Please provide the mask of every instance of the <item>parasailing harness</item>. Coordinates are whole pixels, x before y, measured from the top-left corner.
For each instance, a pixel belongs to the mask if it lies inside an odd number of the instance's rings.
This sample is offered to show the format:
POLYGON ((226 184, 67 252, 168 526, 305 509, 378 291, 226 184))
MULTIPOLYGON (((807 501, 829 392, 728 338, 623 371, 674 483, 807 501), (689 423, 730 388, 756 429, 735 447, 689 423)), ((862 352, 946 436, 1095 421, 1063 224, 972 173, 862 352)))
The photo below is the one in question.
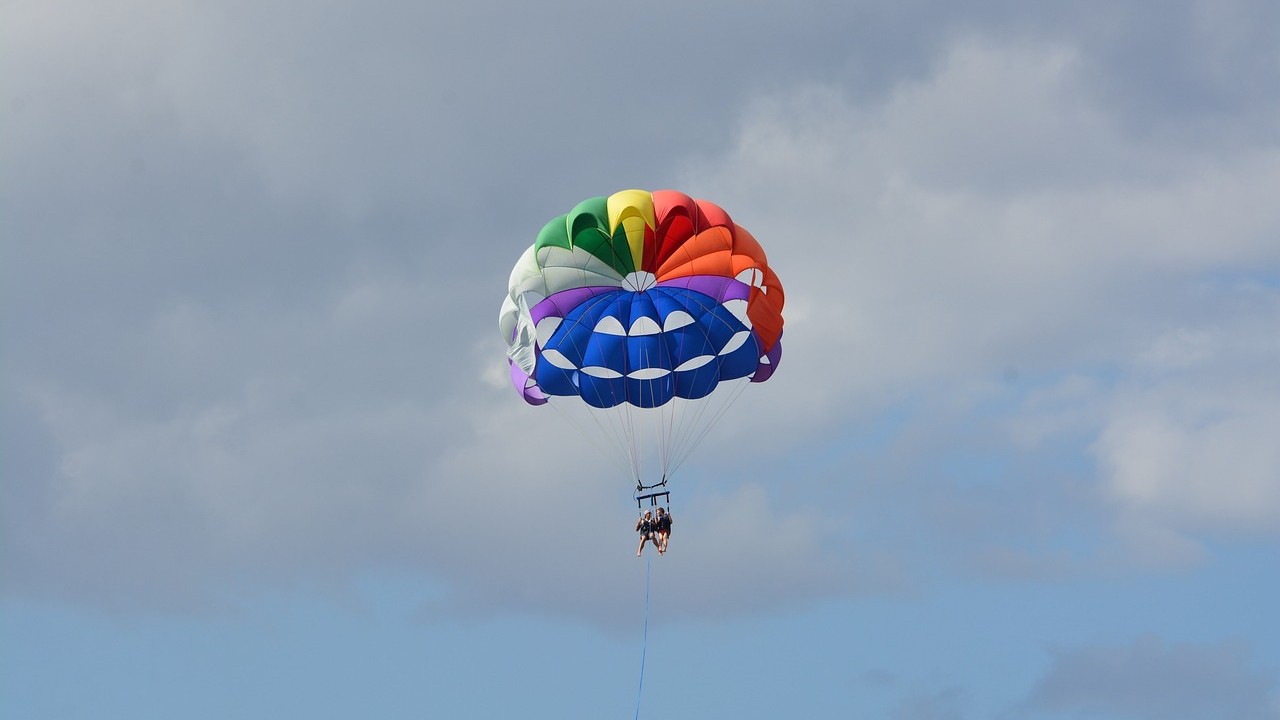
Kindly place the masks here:
POLYGON ((666 490, 656 490, 659 488, 665 488, 667 484, 667 476, 664 474, 661 481, 652 485, 645 485, 638 481, 633 496, 637 503, 637 509, 643 509, 643 500, 648 500, 651 508, 656 507, 660 504, 670 505, 670 492, 666 490))

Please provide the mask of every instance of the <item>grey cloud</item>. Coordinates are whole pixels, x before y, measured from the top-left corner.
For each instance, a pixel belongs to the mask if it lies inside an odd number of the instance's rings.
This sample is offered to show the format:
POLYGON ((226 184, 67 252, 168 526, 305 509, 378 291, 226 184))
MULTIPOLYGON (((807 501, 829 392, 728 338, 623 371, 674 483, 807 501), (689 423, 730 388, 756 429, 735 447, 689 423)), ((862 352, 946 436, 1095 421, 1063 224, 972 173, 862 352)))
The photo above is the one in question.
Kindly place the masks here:
POLYGON ((892 720, 960 720, 965 717, 962 709, 965 693, 960 687, 950 687, 935 692, 913 696, 901 700, 889 715, 892 720))
MULTIPOLYGON (((338 582, 371 567, 408 567, 446 581, 450 608, 556 608, 602 621, 635 579, 604 543, 584 548, 581 537, 615 537, 614 489, 584 476, 607 472, 589 461, 516 479, 519 456, 550 435, 510 440, 526 420, 478 377, 502 356, 492 323, 509 266, 543 221, 573 201, 626 186, 681 186, 720 201, 763 240, 789 287, 787 369, 757 394, 777 419, 767 450, 796 448, 823 436, 820 423, 866 420, 920 391, 1017 363, 1027 377, 1114 357, 1116 342, 1152 320, 1138 290, 1209 269, 1274 268, 1272 215, 1257 208, 1275 173, 1269 144, 1249 128, 1275 110, 1267 92, 1274 71, 1253 62, 1268 38, 1247 4, 1238 20, 1155 39, 1173 81, 1206 46, 1219 68, 1194 80, 1227 99, 1207 114, 1172 90, 1131 105, 1108 99, 1146 81, 1140 71, 1117 73, 1111 58, 1145 32, 1144 17, 1100 3, 1091 13, 1040 15, 1016 2, 971 7, 828 3, 744 7, 739 3, 659 4, 634 17, 605 4, 221 4, 102 3, 15 5, 0 42, 7 74, 0 98, 7 125, 0 193, 4 206, 3 533, 6 592, 48 594, 87 603, 198 605, 258 582, 338 582), (1215 160, 1205 177, 1163 136, 1126 148, 1125 124, 1207 122, 1238 136, 1247 151, 1221 156, 1212 138, 1187 150, 1215 160), (574 562, 518 558, 529 513, 551 499, 573 518, 543 538, 574 562), (1126 210, 1139 201, 1155 212, 1196 201, 1199 221, 1233 240, 1206 250, 1174 222, 1136 223, 1126 210), (925 138, 939 112, 959 111, 978 90, 989 108, 1022 93, 1028 106, 984 130, 980 112, 925 138), (1130 277, 1172 238, 1178 251, 1175 273, 1130 277), (848 388, 816 383, 833 356, 847 363, 848 388), (1152 244, 1091 257, 1114 238, 1153 236, 1152 244), (1100 180, 1107 186, 1053 199, 1018 188, 1082 188, 1100 180), (1143 185, 1153 165, 1173 181, 1143 185), (969 175, 976 152, 995 159, 969 175), (1113 230, 1093 238, 1099 215, 1113 230)), ((815 512, 822 473, 783 481, 761 447, 738 464, 740 486, 693 491, 681 531, 687 554, 664 558, 690 612, 710 612, 750 581, 749 555, 788 578, 790 590, 741 596, 736 612, 759 612, 814 598, 899 588, 903 559, 874 542, 855 552, 842 510, 815 512), (733 542, 751 521, 780 527, 777 546, 733 542), (694 559, 717 566, 716 582, 696 576, 694 559)), ((1187 308, 1186 297, 1161 295, 1149 302, 1187 308)), ((742 424, 729 418, 725 437, 742 437, 742 424)))
MULTIPOLYGON (((539 612, 589 618, 605 626, 627 627, 643 584, 645 560, 634 557, 638 537, 630 530, 635 508, 618 505, 629 501, 616 473, 593 452, 584 452, 578 434, 534 420, 529 408, 501 412, 511 425, 481 434, 479 447, 463 447, 442 462, 433 483, 422 491, 423 522, 439 526, 450 542, 421 550, 442 576, 453 582, 452 590, 425 609, 426 617, 535 610, 539 612)), ((655 587, 660 588, 663 616, 676 621, 704 616, 724 617, 777 610, 797 602, 856 594, 893 592, 903 581, 893 559, 833 542, 829 518, 775 503, 763 487, 738 481, 719 492, 699 491, 699 483, 714 480, 704 474, 684 475, 677 484, 672 509, 676 521, 669 556, 652 558, 655 587)))
POLYGON ((1190 144, 1192 153, 1275 141, 1271 130, 1280 109, 1280 68, 1275 61, 1275 48, 1280 36, 1280 13, 1274 4, 1262 2, 1199 2, 1174 3, 1156 9, 1139 3, 1122 4, 1091 20, 1098 32, 1084 35, 1093 86, 1107 105, 1118 111, 1135 139, 1154 134, 1190 144), (1148 29, 1138 34, 1127 29, 1140 26, 1148 29))
POLYGON ((1171 643, 1157 636, 1147 635, 1126 644, 1108 644, 1053 650, 1051 668, 1031 692, 1018 714, 1028 713, 1034 717, 1084 717, 1135 720, 1188 720, 1234 718, 1241 720, 1260 720, 1280 717, 1276 680, 1253 667, 1248 646, 1238 641, 1207 645, 1171 643))
MULTIPOLYGON (((1273 350, 1262 327, 1274 325, 1277 216, 1266 196, 1278 169, 1275 142, 1261 139, 1249 150, 1156 135, 1131 139, 1123 113, 1090 92, 1091 68, 1081 54, 1088 43, 1035 46, 978 36, 955 43, 932 78, 905 83, 885 99, 866 103, 834 87, 815 86, 777 94, 755 106, 733 152, 719 164, 692 165, 689 175, 758 218, 739 217, 760 237, 772 238, 770 259, 788 281, 788 372, 765 390, 784 426, 804 433, 818 416, 838 427, 866 428, 877 409, 889 408, 903 462, 823 475, 834 483, 857 477, 889 516, 896 496, 904 499, 902 526, 946 528, 938 536, 971 538, 968 543, 929 545, 979 572, 1026 578, 1114 570, 1128 562, 1112 540, 1155 550, 1175 567, 1202 558, 1204 551, 1178 531, 1204 532, 1212 504, 1176 503, 1186 517, 1109 526, 1115 507, 1105 491, 1112 473, 1078 448, 1101 436, 1129 394, 1162 418, 1187 403, 1227 422, 1216 436, 1196 434, 1190 450, 1228 447, 1217 440, 1235 437, 1248 452, 1204 453, 1193 482, 1168 481, 1172 491, 1233 473, 1234 459, 1247 460, 1237 493, 1225 483, 1217 506, 1235 502, 1268 516, 1254 500, 1274 495, 1277 466, 1258 435, 1272 434, 1273 350), (1149 367, 1134 367, 1170 329, 1190 327, 1222 344, 1186 374, 1151 381, 1149 367), (949 456, 997 460, 974 478, 956 478, 917 459, 949 456), (990 118, 967 107, 973 90, 1012 114, 990 118), (990 380, 1014 365, 1024 381, 1005 388, 990 380), (794 377, 824 377, 822 384, 794 384, 794 377), (894 480, 871 492, 877 474, 894 480)), ((1246 518, 1219 516, 1218 528, 1246 518)))
MULTIPOLYGON (((1201 273, 1274 268, 1277 260, 1272 235, 1277 220, 1260 190, 1274 184, 1275 149, 1224 156, 1210 172, 1187 165, 1176 175, 1152 180, 1137 162, 1133 174, 1119 173, 1099 186, 1058 185, 1054 194, 1041 191, 1061 178, 1053 162, 1023 169, 1037 184, 1008 198, 992 197, 944 179, 911 159, 915 129, 962 106, 967 78, 990 76, 985 72, 949 76, 956 87, 935 82, 910 91, 928 101, 890 99, 886 105, 860 108, 838 93, 787 93, 762 107, 746 127, 734 152, 718 165, 691 167, 692 183, 710 186, 729 204, 755 210, 757 217, 740 217, 760 237, 778 238, 769 248, 775 266, 790 277, 788 343, 790 367, 806 377, 822 376, 819 365, 832 356, 847 359, 838 381, 852 384, 853 398, 813 386, 797 388, 781 402, 813 410, 835 400, 859 408, 899 383, 907 387, 985 372, 993 374, 1012 363, 1034 376, 1067 366, 1092 367, 1111 361, 1164 317, 1205 307, 1199 289, 1187 281, 1201 273), (784 110, 793 102, 805 111, 795 120, 784 110), (907 113, 913 122, 890 122, 907 113), (804 209, 783 215, 783 207, 804 209)), ((1037 90, 1036 74, 1027 74, 1025 49, 1015 46, 1009 53, 985 47, 974 54, 1012 84, 1007 91, 1037 90)), ((1104 124, 1085 134, 1090 154, 1104 154, 1129 144, 1104 124)), ((1177 149, 1156 143, 1142 152, 1162 157, 1177 149)), ((1069 143, 1042 151, 1063 158, 1075 151, 1069 143)), ((1046 71, 1055 76, 1073 70, 1048 62, 1046 71)))

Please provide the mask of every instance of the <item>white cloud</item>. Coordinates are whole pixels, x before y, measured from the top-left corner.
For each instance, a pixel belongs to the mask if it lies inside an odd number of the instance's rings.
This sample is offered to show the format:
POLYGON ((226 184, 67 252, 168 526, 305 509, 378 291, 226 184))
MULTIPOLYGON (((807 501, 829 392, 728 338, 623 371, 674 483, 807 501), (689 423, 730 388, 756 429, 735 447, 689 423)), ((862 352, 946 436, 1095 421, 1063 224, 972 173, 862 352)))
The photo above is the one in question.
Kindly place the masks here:
MULTIPOLYGON (((443 458, 410 507, 418 523, 433 523, 449 542, 421 548, 427 562, 453 584, 450 592, 430 607, 430 613, 489 613, 498 611, 529 610, 586 617, 610 626, 633 621, 634 604, 643 588, 642 562, 634 557, 638 537, 630 526, 635 514, 626 475, 548 407, 526 407, 517 400, 468 414, 478 433, 443 458)), ((884 592, 902 582, 892 559, 830 544, 830 520, 815 512, 797 512, 772 503, 765 489, 751 482, 731 481, 720 491, 697 490, 697 478, 685 477, 672 487, 674 526, 669 555, 651 558, 668 618, 732 615, 784 607, 796 602, 857 592, 884 592)))
POLYGON ((1070 363, 1112 361, 1135 333, 1148 333, 1183 310, 1185 282, 1199 273, 1280 265, 1280 250, 1274 241, 1280 217, 1266 189, 1280 185, 1280 148, 1268 147, 1215 158, 1211 164, 1159 142, 1133 142, 1081 88, 1072 48, 1002 45, 975 39, 955 45, 933 77, 903 87, 880 103, 858 105, 833 88, 811 87, 769 98, 750 109, 734 151, 720 163, 690 167, 689 184, 721 200, 765 245, 799 313, 787 323, 792 373, 828 380, 821 394, 804 387, 794 394, 808 403, 823 398, 855 402, 878 389, 997 371, 1011 364, 1033 372, 1070 363), (821 370, 831 362, 841 371, 821 370))
MULTIPOLYGON (((73 21, 49 5, 28 6, 36 30, 14 47, 33 63, 12 97, 21 173, 5 177, 11 207, 38 209, 17 223, 33 234, 55 233, 13 277, 43 314, 25 326, 4 392, 20 397, 49 441, 50 475, 23 474, 29 504, 5 510, 30 541, 15 547, 31 587, 74 586, 81 597, 199 589, 244 576, 342 577, 364 566, 407 565, 451 582, 450 598, 470 607, 506 607, 509 598, 597 618, 635 586, 623 547, 581 538, 616 538, 625 485, 597 482, 610 471, 592 455, 550 452, 564 432, 553 415, 524 407, 509 389, 492 316, 520 244, 502 234, 527 220, 522 209, 471 218, 468 210, 570 191, 581 179, 542 183, 552 158, 558 173, 572 150, 608 145, 595 119, 562 128, 563 107, 596 77, 577 77, 544 97, 530 77, 580 65, 576 56, 540 58, 496 88, 459 75, 446 90, 499 97, 527 114, 512 126, 490 107, 452 114, 438 61, 422 78, 412 31, 387 44, 353 42, 331 57, 329 39, 349 37, 341 23, 298 32, 268 8, 250 33, 213 9, 169 9, 73 21), (385 130, 367 111, 399 98, 418 89, 385 130), (531 537, 529 520, 550 502, 569 516, 531 537), (111 52, 77 56, 80 33, 111 52), (125 578, 94 573, 131 557, 125 578), (144 43, 97 29, 135 26, 144 43), (464 238, 436 232, 455 220, 470 230, 464 238), (474 147, 508 164, 477 167, 474 147), (94 117, 94 136, 78 132, 81 117, 94 117), (64 44, 46 49, 40 36, 54 33, 64 44)), ((778 491, 789 481, 764 468, 778 456, 796 457, 924 394, 930 403, 901 435, 903 456, 973 439, 921 416, 936 413, 954 424, 991 396, 989 381, 1011 370, 1023 378, 1071 377, 990 423, 1020 432, 1003 447, 1031 453, 1060 435, 1093 429, 1111 493, 1133 533, 1177 539, 1205 527, 1270 532, 1276 458, 1259 439, 1276 423, 1264 355, 1233 382, 1208 380, 1245 333, 1218 340, 1224 306, 1196 293, 1204 276, 1276 272, 1280 154, 1274 145, 1209 149, 1134 135, 1092 87, 1088 54, 1066 40, 1037 46, 973 34, 947 46, 930 71, 866 97, 811 80, 747 106, 724 154, 713 145, 683 169, 687 190, 717 200, 762 241, 788 290, 786 352, 779 374, 745 398, 704 447, 712 456, 731 447, 740 472, 722 486, 692 491, 664 571, 678 578, 688 612, 750 611, 898 584, 904 559, 848 546, 848 508, 778 491), (1226 496, 1212 496, 1204 479, 1228 460, 1242 464, 1226 496), (1192 375, 1113 383, 1096 368, 1118 366, 1126 377, 1183 369, 1192 375), (783 579, 776 592, 748 592, 759 569, 783 579), (692 568, 717 567, 716 583, 692 568)), ((946 513, 938 498, 968 497, 934 474, 847 484, 851 493, 881 491, 870 514, 929 519, 946 513)), ((1003 518, 1049 496, 991 493, 1003 518)), ((617 171, 590 152, 571 171, 589 179, 617 171)), ((964 544, 924 534, 901 551, 932 556, 928 543, 964 544)), ((639 148, 667 130, 617 130, 639 148)), ((951 511, 985 518, 976 501, 951 511)), ((675 151, 643 155, 665 168, 675 151)), ((687 82, 680 91, 700 95, 710 83, 687 82)), ((1275 315, 1255 308, 1251 316, 1261 328, 1275 315)))
POLYGON ((1033 452, 1055 437, 1096 436, 1105 498, 1122 509, 1115 530, 1160 555, 1195 556, 1197 544, 1180 533, 1228 528, 1273 533, 1280 494, 1280 457, 1271 438, 1280 436, 1276 382, 1277 290, 1268 279, 1280 275, 1280 208, 1269 197, 1280 184, 1280 148, 1273 143, 1231 150, 1194 146, 1162 136, 1137 136, 1090 85, 1089 67, 1070 44, 1031 46, 974 37, 955 43, 930 76, 873 101, 855 101, 834 87, 812 86, 766 98, 750 109, 733 152, 720 162, 690 166, 690 184, 727 206, 764 244, 789 293, 786 359, 767 391, 784 427, 803 437, 819 423, 848 423, 927 392, 931 403, 961 402, 976 414, 993 393, 971 394, 975 384, 1010 371, 1027 379, 1066 377, 1050 397, 1033 383, 1030 397, 1006 416, 1012 451, 1033 452), (1232 357, 1242 352, 1253 359, 1244 367, 1232 357))
POLYGON ((1156 337, 1148 348, 1138 352, 1130 378, 1112 397, 1094 450, 1104 473, 1107 493, 1121 509, 1126 522, 1162 526, 1173 533, 1280 533, 1280 413, 1280 301, 1268 295, 1247 299, 1224 311, 1222 319, 1214 325, 1178 328, 1156 337))

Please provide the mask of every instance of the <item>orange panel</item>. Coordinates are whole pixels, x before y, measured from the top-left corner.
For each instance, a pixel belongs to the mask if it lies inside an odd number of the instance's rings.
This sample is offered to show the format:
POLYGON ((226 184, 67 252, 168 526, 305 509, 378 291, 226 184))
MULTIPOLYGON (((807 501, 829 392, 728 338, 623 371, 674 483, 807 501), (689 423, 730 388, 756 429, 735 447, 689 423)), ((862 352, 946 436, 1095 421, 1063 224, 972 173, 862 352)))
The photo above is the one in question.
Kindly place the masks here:
POLYGON ((656 274, 659 279, 704 273, 687 271, 682 268, 696 261, 700 258, 715 253, 724 253, 724 257, 718 266, 703 264, 699 268, 717 267, 721 269, 708 274, 728 274, 731 269, 729 257, 732 246, 732 237, 727 227, 714 227, 699 233, 687 241, 662 264, 656 274))
POLYGON ((748 304, 748 315, 754 327, 759 333, 767 351, 776 343, 782 332, 783 322, 781 311, 785 302, 785 294, 775 273, 770 269, 764 267, 765 275, 764 283, 767 293, 759 289, 753 289, 748 304))
POLYGON ((766 255, 763 249, 753 235, 745 229, 740 226, 735 226, 734 239, 734 252, 738 254, 745 255, 754 259, 759 266, 763 266, 767 265, 766 255))

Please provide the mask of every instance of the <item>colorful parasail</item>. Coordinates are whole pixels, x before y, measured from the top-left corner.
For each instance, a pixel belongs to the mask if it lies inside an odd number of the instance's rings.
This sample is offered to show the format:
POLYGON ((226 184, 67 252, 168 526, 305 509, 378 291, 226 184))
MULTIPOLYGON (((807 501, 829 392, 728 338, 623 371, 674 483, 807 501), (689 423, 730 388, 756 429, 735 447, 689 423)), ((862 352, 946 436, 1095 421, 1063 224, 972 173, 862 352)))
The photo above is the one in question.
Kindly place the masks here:
POLYGON ((577 399, 593 408, 660 408, 674 402, 702 400, 725 384, 760 383, 771 377, 781 357, 783 289, 758 241, 716 204, 671 190, 647 191, 633 189, 587 200, 547 223, 513 268, 498 322, 508 350, 511 380, 525 401, 536 406, 558 397, 577 399))

